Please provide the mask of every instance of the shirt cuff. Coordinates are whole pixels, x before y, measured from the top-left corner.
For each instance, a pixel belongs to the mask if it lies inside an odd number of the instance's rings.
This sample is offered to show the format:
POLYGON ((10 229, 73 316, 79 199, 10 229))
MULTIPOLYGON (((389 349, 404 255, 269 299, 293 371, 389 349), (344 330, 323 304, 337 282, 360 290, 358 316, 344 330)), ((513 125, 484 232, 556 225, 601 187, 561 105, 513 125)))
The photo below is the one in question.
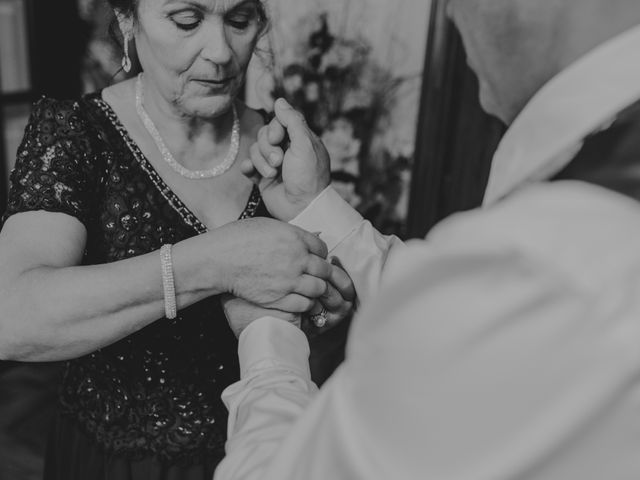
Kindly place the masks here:
POLYGON ((256 320, 244 329, 239 338, 238 352, 240 364, 241 378, 244 378, 257 370, 272 368, 284 369, 296 372, 306 380, 310 380, 309 356, 310 352, 309 344, 306 336, 299 328, 284 320, 273 317, 263 317, 256 320))
POLYGON ((332 187, 328 186, 301 212, 293 219, 289 223, 311 232, 320 232, 320 237, 327 245, 329 251, 333 250, 338 244, 362 223, 363 217, 336 192, 332 187))

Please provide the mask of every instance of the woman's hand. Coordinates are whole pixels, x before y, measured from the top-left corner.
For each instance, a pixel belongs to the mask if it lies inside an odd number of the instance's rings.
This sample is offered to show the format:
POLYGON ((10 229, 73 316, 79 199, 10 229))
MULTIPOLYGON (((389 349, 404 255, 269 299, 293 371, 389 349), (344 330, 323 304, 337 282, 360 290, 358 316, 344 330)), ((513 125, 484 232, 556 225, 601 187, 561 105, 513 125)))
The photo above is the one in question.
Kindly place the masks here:
POLYGON ((213 252, 213 265, 209 272, 217 277, 209 281, 216 281, 223 291, 262 307, 296 313, 308 311, 315 303, 315 299, 326 293, 328 281, 335 275, 333 266, 326 261, 327 247, 317 236, 297 227, 273 219, 255 218, 231 223, 214 230, 208 234, 209 249, 213 252))
POLYGON ((268 309, 257 305, 229 294, 226 294, 221 297, 221 303, 230 327, 236 336, 239 337, 243 330, 254 321, 260 318, 267 316, 279 318, 289 322, 300 328, 300 315, 273 309, 268 309))
POLYGON ((242 163, 242 172, 259 185, 265 204, 272 215, 284 221, 290 221, 309 205, 330 183, 330 165, 328 153, 322 142, 310 129, 301 113, 292 108, 284 99, 278 99, 275 104, 275 118, 258 132, 258 140, 251 148, 251 158, 242 163))
POLYGON ((356 302, 356 292, 353 282, 336 257, 332 257, 331 262, 332 266, 330 278, 327 285, 327 291, 320 297, 310 312, 302 316, 302 328, 309 337, 312 337, 325 332, 353 315, 354 309, 356 302))
POLYGON ((266 308, 229 294, 222 295, 222 305, 230 325, 235 335, 239 336, 248 325, 259 318, 266 316, 280 318, 302 328, 309 337, 313 337, 330 329, 353 314, 354 305, 356 300, 355 288, 350 278, 341 266, 338 260, 333 257, 327 291, 319 297, 312 311, 302 315, 302 320, 300 314, 273 308, 266 308), (326 321, 325 325, 319 326, 313 323, 314 311, 322 311, 326 321))

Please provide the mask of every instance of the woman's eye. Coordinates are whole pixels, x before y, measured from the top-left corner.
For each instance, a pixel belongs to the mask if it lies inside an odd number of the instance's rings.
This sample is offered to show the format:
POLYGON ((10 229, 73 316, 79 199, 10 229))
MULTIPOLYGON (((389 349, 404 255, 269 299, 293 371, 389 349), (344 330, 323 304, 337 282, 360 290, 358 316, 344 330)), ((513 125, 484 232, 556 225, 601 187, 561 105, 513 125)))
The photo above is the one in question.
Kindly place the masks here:
POLYGON ((258 15, 255 9, 248 9, 230 13, 227 17, 226 22, 234 28, 241 30, 247 29, 256 19, 258 15))
POLYGON ((234 28, 241 30, 248 28, 251 22, 251 18, 247 16, 237 15, 233 15, 227 19, 227 23, 234 28))
POLYGON ((184 12, 172 16, 171 19, 174 23, 179 29, 187 31, 195 29, 199 25, 201 21, 200 17, 194 13, 190 13, 184 12))

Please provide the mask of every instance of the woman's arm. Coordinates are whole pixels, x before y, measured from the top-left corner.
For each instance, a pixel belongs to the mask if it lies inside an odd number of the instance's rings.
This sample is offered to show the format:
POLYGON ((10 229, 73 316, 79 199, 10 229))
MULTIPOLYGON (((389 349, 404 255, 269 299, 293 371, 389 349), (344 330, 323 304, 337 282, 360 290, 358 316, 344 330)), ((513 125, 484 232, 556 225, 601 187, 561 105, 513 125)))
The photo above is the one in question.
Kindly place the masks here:
MULTIPOLYGON (((77 357, 119 340, 164 316, 164 301, 159 253, 155 252, 108 264, 89 266, 80 266, 86 242, 86 230, 80 221, 67 214, 36 211, 17 214, 9 218, 0 233, 0 358, 27 361, 53 361, 77 357)), ((304 311, 313 304, 313 299, 325 292, 326 282, 317 277, 329 278, 330 266, 324 259, 326 248, 315 236, 284 223, 267 219, 252 219, 233 223, 210 232, 178 243, 173 248, 173 262, 178 309, 207 297, 227 291, 262 305, 269 305, 289 311, 304 311)))

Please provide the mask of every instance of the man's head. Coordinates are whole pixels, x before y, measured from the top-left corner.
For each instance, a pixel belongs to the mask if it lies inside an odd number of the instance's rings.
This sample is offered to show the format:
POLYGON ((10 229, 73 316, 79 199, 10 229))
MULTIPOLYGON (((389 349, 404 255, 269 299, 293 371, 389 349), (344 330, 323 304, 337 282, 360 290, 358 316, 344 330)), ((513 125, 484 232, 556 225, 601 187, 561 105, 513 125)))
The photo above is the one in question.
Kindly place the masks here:
POLYGON ((469 64, 479 77, 481 102, 485 110, 497 116, 507 123, 511 123, 537 91, 554 76, 597 45, 635 25, 640 23, 640 0, 448 0, 448 13, 461 33, 467 54, 469 64))

